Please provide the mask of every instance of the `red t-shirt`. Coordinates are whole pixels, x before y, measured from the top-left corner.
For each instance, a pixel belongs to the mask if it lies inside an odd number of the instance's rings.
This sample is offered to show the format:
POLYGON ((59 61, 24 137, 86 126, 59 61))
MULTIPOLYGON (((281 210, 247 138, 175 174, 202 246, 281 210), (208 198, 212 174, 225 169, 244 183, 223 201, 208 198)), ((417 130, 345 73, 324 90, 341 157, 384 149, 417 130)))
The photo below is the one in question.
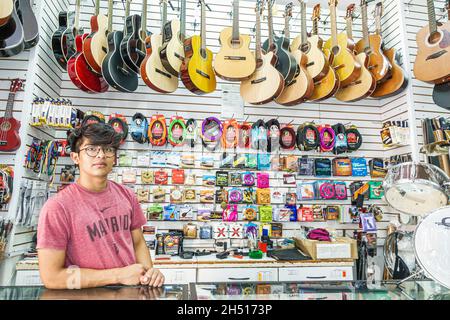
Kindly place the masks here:
POLYGON ((74 266, 92 269, 108 269, 124 267, 136 263, 131 231, 142 227, 147 221, 133 191, 112 181, 108 181, 106 190, 99 192, 92 192, 75 183, 65 188, 46 202, 40 213, 37 235, 37 248, 57 249, 66 251, 65 267, 74 266))

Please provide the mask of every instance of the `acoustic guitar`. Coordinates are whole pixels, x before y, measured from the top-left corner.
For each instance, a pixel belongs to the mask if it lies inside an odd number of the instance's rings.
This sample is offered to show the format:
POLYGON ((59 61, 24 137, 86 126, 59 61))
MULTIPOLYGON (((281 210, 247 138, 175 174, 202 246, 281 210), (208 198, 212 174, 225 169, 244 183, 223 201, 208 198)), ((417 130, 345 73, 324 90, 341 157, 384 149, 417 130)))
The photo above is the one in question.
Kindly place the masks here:
MULTIPOLYGON (((292 54, 296 60, 299 69, 295 77, 290 83, 285 85, 284 89, 280 96, 274 100, 279 104, 289 106, 298 104, 303 102, 309 98, 312 94, 314 90, 314 82, 307 70, 308 56, 298 47, 292 51, 292 54)), ((288 15, 292 15, 292 8, 287 13, 288 15)), ((304 30, 303 28, 301 33, 306 32, 306 25, 304 30)), ((302 17, 302 29, 304 25, 303 16, 302 17)), ((289 29, 286 29, 287 33, 289 34, 289 29)))
MULTIPOLYGON (((8 19, 4 19, 4 24, 0 28, 0 57, 10 57, 16 55, 20 53, 24 50, 25 46, 24 39, 24 32, 23 27, 17 12, 16 6, 13 2, 13 8, 10 14, 8 19)), ((9 10, 5 10, 7 12, 2 15, 7 15, 9 10)))
POLYGON ((450 68, 448 67, 450 64, 450 21, 443 23, 438 23, 436 17, 434 5, 434 1, 430 0, 427 0, 428 14, 429 25, 424 27, 417 33, 416 40, 418 46, 418 50, 414 66, 414 74, 417 79, 425 82, 439 84, 450 81, 450 68))
POLYGON ((160 57, 163 65, 173 76, 178 76, 180 72, 182 62, 183 62, 185 57, 184 46, 184 42, 186 38, 186 0, 181 0, 180 20, 174 20, 167 22, 164 28, 164 34, 163 36, 164 42, 160 50, 160 57))
MULTIPOLYGON (((298 67, 297 63, 295 59, 292 55, 289 50, 289 34, 286 34, 286 30, 289 30, 289 15, 285 14, 285 32, 284 36, 279 37, 275 37, 274 33, 273 22, 273 5, 276 0, 268 0, 268 25, 269 35, 268 39, 264 43, 262 49, 266 52, 273 51, 277 59, 275 66, 277 70, 281 73, 285 81, 285 84, 289 84, 293 79, 297 72, 298 67)), ((286 6, 286 13, 292 6, 292 2, 286 6)))
MULTIPOLYGON (((314 101, 321 101, 327 99, 331 97, 336 93, 340 86, 339 79, 334 69, 330 64, 327 72, 324 77, 319 80, 314 82, 314 91, 309 100, 314 101)), ((322 48, 323 41, 319 35, 318 28, 318 21, 320 21, 320 6, 319 4, 314 7, 313 16, 313 35, 309 41, 312 46, 322 48)), ((324 54, 322 51, 321 53, 323 56, 324 54)))
MULTIPOLYGON (((299 0, 301 11, 301 28, 302 30, 301 35, 296 37, 293 41, 290 48, 291 52, 294 52, 299 49, 307 56, 308 63, 307 64, 307 71, 314 81, 319 81, 327 75, 330 67, 328 62, 322 50, 323 42, 317 35, 308 38, 307 27, 307 23, 306 4, 303 0, 299 0)), ((314 10, 314 15, 318 14, 321 6, 316 6, 314 10)), ((317 30, 317 23, 315 27, 317 30)))
POLYGON ((126 24, 126 34, 121 44, 121 52, 122 58, 130 70, 138 74, 140 73, 140 67, 146 55, 145 40, 148 35, 146 26, 147 24, 147 0, 143 0, 142 5, 142 15, 132 15, 127 17, 126 24))
POLYGON ((37 45, 39 38, 39 28, 37 20, 35 15, 32 9, 31 0, 16 0, 18 5, 17 9, 18 15, 21 21, 24 31, 24 39, 25 49, 29 49, 37 45))
POLYGON ((18 91, 22 89, 23 83, 21 79, 16 79, 11 81, 10 92, 8 98, 5 112, 4 117, 0 118, 0 152, 10 152, 15 151, 19 148, 21 144, 21 140, 19 134, 19 130, 21 125, 19 121, 13 117, 13 108, 14 104, 15 96, 18 91))
POLYGON ((355 50, 358 54, 364 52, 368 55, 369 59, 368 67, 370 71, 373 75, 378 84, 379 84, 389 79, 391 72, 392 67, 391 64, 387 58, 383 53, 384 42, 381 36, 377 34, 373 35, 369 34, 368 20, 367 9, 367 0, 361 0, 361 13, 362 17, 363 39, 357 42, 355 50))
MULTIPOLYGON (((126 32, 125 21, 124 21, 124 31, 113 31, 108 34, 108 52, 102 63, 102 74, 106 82, 115 89, 122 92, 134 92, 138 87, 138 75, 130 70, 124 63, 121 56, 120 49, 121 44, 124 37, 124 32, 126 32)), ((126 0, 125 20, 130 16, 130 6, 131 0, 126 0)), ((108 24, 112 30, 112 14, 108 16, 109 22, 108 24)))
POLYGON ((0 27, 4 26, 9 20, 13 13, 14 9, 14 1, 12 0, 3 0, 2 3, 2 5, 0 7, 0 27))
POLYGON ((221 46, 220 50, 216 56, 213 65, 216 75, 225 80, 232 81, 241 81, 249 78, 255 72, 256 66, 256 61, 254 56, 250 50, 250 45, 251 39, 249 35, 240 34, 239 29, 239 0, 233 0, 233 26, 224 29, 220 34, 219 43, 220 41, 221 46))
MULTIPOLYGON (((361 65, 361 73, 358 79, 351 83, 346 85, 342 85, 335 96, 338 100, 346 102, 354 102, 365 98, 369 96, 373 93, 377 86, 376 81, 372 74, 367 67, 369 62, 368 57, 364 51, 356 56, 357 59, 361 65)), ((354 46, 353 35, 353 16, 355 5, 353 4, 347 7, 346 23, 347 21, 346 33, 340 33, 341 40, 345 40, 349 45, 350 50, 353 50, 354 46)))
POLYGON ((210 93, 216 90, 216 77, 212 66, 213 58, 213 53, 206 47, 206 14, 205 9, 206 7, 205 0, 199 0, 201 7, 201 36, 196 35, 185 40, 185 58, 181 67, 181 79, 186 88, 193 93, 199 95, 210 93))
MULTIPOLYGON (((398 57, 394 48, 384 49, 383 53, 389 61, 392 67, 390 75, 385 82, 378 85, 376 89, 371 95, 374 98, 385 98, 390 97, 396 95, 400 93, 407 88, 409 80, 404 70, 399 66, 398 57)), ((376 24, 376 34, 382 37, 382 28, 381 19, 383 12, 383 6, 380 1, 376 6, 375 16, 376 24)))
POLYGON ((329 0, 329 4, 331 21, 331 37, 324 45, 323 49, 332 66, 335 70, 339 78, 341 87, 346 86, 356 81, 359 77, 361 73, 361 65, 353 53, 354 46, 344 37, 338 38, 337 21, 337 12, 336 7, 339 1, 335 0, 329 0), (339 39, 343 40, 339 43, 339 39))
POLYGON ((243 100, 251 104, 258 105, 267 103, 272 101, 280 95, 284 87, 284 78, 278 70, 274 66, 276 62, 276 57, 273 50, 263 54, 261 43, 261 16, 264 9, 263 0, 258 0, 256 7, 256 63, 257 67, 255 73, 247 80, 241 81, 240 92, 243 100))
MULTIPOLYGON (((87 62, 94 72, 101 74, 101 66, 104 58, 107 53, 107 46, 108 48, 107 37, 108 29, 108 18, 105 16, 100 14, 100 0, 96 0, 95 9, 95 15, 91 17, 90 22, 91 28, 91 32, 86 38, 83 43, 83 52, 87 62)), ((109 10, 108 14, 112 13, 112 1, 108 1, 109 10)))
POLYGON ((167 4, 168 0, 161 0, 162 7, 162 11, 161 34, 153 34, 145 39, 146 45, 147 53, 145 58, 141 65, 141 71, 140 69, 141 76, 145 83, 152 89, 161 93, 170 93, 175 91, 178 87, 179 80, 177 76, 172 75, 169 71, 165 69, 161 61, 159 52, 164 41, 164 30, 167 20, 167 4))

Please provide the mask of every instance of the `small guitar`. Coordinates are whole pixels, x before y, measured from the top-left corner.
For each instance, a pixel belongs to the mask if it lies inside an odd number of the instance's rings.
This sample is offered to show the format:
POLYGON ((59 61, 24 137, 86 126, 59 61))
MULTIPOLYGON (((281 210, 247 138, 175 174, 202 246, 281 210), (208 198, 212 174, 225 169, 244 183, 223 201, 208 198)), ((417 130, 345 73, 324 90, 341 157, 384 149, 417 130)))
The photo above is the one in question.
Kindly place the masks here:
POLYGON ((122 41, 121 46, 121 55, 123 60, 130 70, 138 74, 139 74, 140 70, 140 66, 145 58, 146 47, 145 46, 145 40, 148 34, 147 33, 146 24, 147 26, 147 0, 143 0, 142 5, 142 16, 134 15, 127 17, 126 24, 126 35, 122 41))
POLYGON ((368 55, 369 59, 368 67, 370 71, 373 75, 378 84, 379 84, 387 80, 390 76, 392 67, 388 59, 383 53, 384 42, 380 35, 377 34, 373 35, 369 35, 368 19, 367 10, 367 0, 361 0, 361 13, 362 17, 363 39, 357 42, 355 50, 358 54, 364 52, 368 55))
MULTIPOLYGON (((17 12, 16 5, 13 4, 13 8, 8 19, 4 23, 0 28, 0 57, 10 57, 16 55, 20 53, 24 50, 25 46, 24 39, 25 41, 23 27, 17 12)), ((10 10, 6 10, 7 13, 10 10)))
POLYGON ((336 8, 338 1, 336 0, 329 0, 331 23, 331 37, 324 45, 323 49, 332 66, 335 70, 339 78, 341 86, 346 86, 356 81, 359 77, 361 73, 361 65, 353 53, 353 47, 345 37, 341 37, 342 42, 339 42, 337 26, 337 12, 336 8))
POLYGON ((20 20, 21 20, 24 31, 24 39, 25 49, 29 49, 37 45, 39 38, 39 28, 36 17, 32 9, 32 4, 31 6, 30 0, 15 0, 19 2, 18 3, 18 9, 17 9, 20 20))
MULTIPOLYGON (((314 90, 314 83, 312 78, 309 74, 307 70, 307 66, 308 60, 307 56, 301 49, 297 47, 297 49, 293 50, 292 54, 296 60, 299 69, 295 77, 289 84, 285 85, 284 89, 282 93, 275 101, 279 104, 289 106, 298 104, 303 102, 311 96, 314 90)), ((290 16, 292 13, 292 9, 286 13, 290 16)), ((302 28, 304 24, 302 20, 302 28)))
MULTIPOLYGON (((351 83, 346 85, 342 85, 335 96, 338 100, 346 102, 354 102, 365 98, 373 93, 377 85, 375 79, 367 67, 369 62, 367 54, 363 52, 355 56, 361 65, 361 73, 358 79, 351 83)), ((344 33, 340 34, 341 39, 346 41, 350 45, 349 49, 354 47, 353 34, 352 30, 353 28, 353 14, 355 5, 353 4, 347 8, 347 14, 346 18, 347 24, 347 31, 344 37, 344 33)))
POLYGON ((269 37, 264 43, 262 47, 265 52, 273 51, 277 59, 275 66, 277 70, 281 73, 285 81, 285 84, 289 84, 293 79, 297 73, 298 67, 297 63, 295 59, 291 54, 289 50, 289 15, 286 14, 290 7, 292 9, 292 2, 286 6, 285 21, 285 32, 284 36, 278 37, 274 37, 273 21, 273 17, 272 10, 275 0, 268 0, 268 21, 269 37))
POLYGON ((11 17, 13 13, 14 9, 14 1, 12 0, 3 0, 2 3, 2 5, 0 7, 0 27, 4 26, 9 20, 11 17))
POLYGON ((201 7, 201 36, 196 35, 185 40, 185 58, 181 67, 181 79, 186 88, 193 93, 200 95, 213 92, 216 88, 216 77, 212 66, 213 54, 206 46, 206 14, 205 9, 206 7, 205 0, 199 0, 201 7))
POLYGON ((255 73, 247 80, 241 81, 240 92, 243 99, 248 103, 258 105, 267 103, 272 101, 280 95, 284 87, 284 78, 274 66, 276 62, 276 58, 273 51, 263 53, 261 45, 261 16, 264 9, 262 0, 258 0, 256 7, 256 61, 257 67, 255 73))
POLYGON ((161 0, 162 6, 162 12, 161 35, 154 34, 147 37, 145 41, 146 43, 147 53, 145 58, 141 65, 140 73, 143 80, 151 89, 161 93, 170 93, 175 91, 178 87, 178 77, 173 75, 167 70, 164 67, 161 61, 159 51, 163 43, 164 29, 167 19, 167 4, 168 0, 161 0))
POLYGON ((450 54, 450 21, 443 23, 438 23, 436 17, 434 5, 434 1, 430 0, 427 0, 429 25, 423 28, 417 33, 416 40, 418 47, 417 57, 414 66, 414 74, 417 79, 425 82, 439 84, 450 81, 450 54))
MULTIPOLYGON (((340 86, 339 79, 334 69, 330 64, 328 70, 324 77, 319 80, 314 82, 314 91, 309 100, 314 101, 321 101, 327 99, 331 97, 336 93, 340 86)), ((313 47, 317 47, 322 48, 323 41, 319 35, 318 30, 318 21, 320 21, 320 3, 314 7, 313 16, 313 35, 309 41, 313 47)), ((322 56, 325 54, 321 52, 322 56)))
MULTIPOLYGON (((113 31, 108 34, 108 52, 102 63, 102 74, 106 82, 115 89, 122 92, 134 92, 138 87, 138 78, 137 74, 131 71, 123 62, 120 52, 120 46, 124 37, 124 32, 120 31, 113 31)), ((126 1, 125 19, 129 16, 131 0, 126 1)), ((112 14, 108 15, 110 30, 112 30, 112 14)), ((126 32, 125 23, 124 24, 125 33, 126 32)))
POLYGON ((184 43, 186 36, 186 0, 181 0, 181 4, 180 21, 174 20, 167 22, 164 28, 163 38, 164 42, 160 50, 159 49, 161 61, 166 70, 168 70, 172 75, 177 76, 179 75, 182 63, 185 57, 184 47, 184 43))
POLYGON ((16 79, 11 81, 10 91, 5 112, 4 117, 0 118, 0 152, 10 152, 15 151, 19 148, 21 144, 21 140, 19 134, 19 130, 21 125, 20 122, 13 117, 13 109, 15 96, 18 91, 22 89, 23 83, 21 79, 16 79))
MULTIPOLYGON (((100 15, 100 0, 96 0, 95 9, 95 15, 91 17, 90 22, 91 28, 91 32, 86 38, 83 43, 83 53, 85 57, 87 62, 94 72, 101 74, 101 65, 104 58, 107 53, 107 34, 110 29, 108 31, 108 19, 105 15, 100 15)), ((112 3, 110 0, 108 4, 109 8, 109 12, 111 12, 112 3)))
MULTIPOLYGON (((408 78, 404 70, 399 66, 398 57, 394 48, 392 48, 383 50, 383 54, 387 57, 392 67, 391 73, 386 81, 378 85, 375 91, 371 95, 371 97, 378 98, 385 98, 390 97, 396 95, 400 93, 407 88, 408 84, 408 78)), ((382 4, 380 1, 376 6, 375 18, 376 20, 376 32, 381 38, 382 32, 382 26, 381 22, 382 12, 382 4)))
POLYGON ((239 0, 233 0, 233 26, 226 28, 221 32, 219 40, 221 45, 221 48, 214 61, 214 68, 216 75, 225 80, 232 81, 241 81, 247 79, 255 72, 256 66, 256 60, 249 48, 251 40, 249 35, 240 34, 239 29, 239 0))

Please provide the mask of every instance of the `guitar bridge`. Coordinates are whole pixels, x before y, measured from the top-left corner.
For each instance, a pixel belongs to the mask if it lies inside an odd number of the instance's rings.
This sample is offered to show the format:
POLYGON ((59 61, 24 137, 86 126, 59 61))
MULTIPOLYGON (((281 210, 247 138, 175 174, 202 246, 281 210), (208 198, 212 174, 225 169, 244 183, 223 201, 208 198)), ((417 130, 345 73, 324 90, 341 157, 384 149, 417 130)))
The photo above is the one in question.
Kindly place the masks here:
POLYGON ((208 79, 210 79, 210 76, 202 71, 197 69, 196 68, 196 73, 208 79))
POLYGON ((246 59, 246 57, 238 56, 225 56, 224 58, 225 60, 238 61, 245 61, 246 59))
POLYGON ((171 74, 170 74, 159 69, 155 69, 157 73, 158 73, 170 79, 172 78, 171 74))
POLYGON ((108 51, 106 47, 102 47, 102 51, 106 54, 108 53, 108 51))
POLYGON ((308 63, 307 64, 306 66, 307 68, 312 66, 315 65, 315 62, 313 61, 308 63))
POLYGON ((263 82, 266 81, 266 77, 262 78, 251 81, 251 84, 258 84, 263 82))
POLYGON ((335 67, 334 68, 335 72, 336 71, 345 67, 345 64, 340 64, 342 65, 339 65, 335 67))
POLYGON ((446 50, 442 50, 440 51, 435 53, 427 57, 426 60, 427 61, 436 59, 447 53, 447 51, 446 50))
POLYGON ((174 56, 179 59, 179 60, 184 61, 185 57, 182 56, 177 53, 174 53, 174 56))

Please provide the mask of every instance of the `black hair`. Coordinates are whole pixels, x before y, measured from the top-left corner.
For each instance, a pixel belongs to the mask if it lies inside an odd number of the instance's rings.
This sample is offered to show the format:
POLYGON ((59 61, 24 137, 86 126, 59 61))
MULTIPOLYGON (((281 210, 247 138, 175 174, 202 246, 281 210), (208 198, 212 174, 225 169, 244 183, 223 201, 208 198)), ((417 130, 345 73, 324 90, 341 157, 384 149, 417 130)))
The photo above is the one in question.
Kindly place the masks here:
POLYGON ((109 145, 117 149, 119 148, 122 137, 122 135, 116 132, 113 127, 107 124, 101 123, 91 123, 93 124, 84 125, 75 129, 68 131, 67 136, 67 140, 69 145, 72 152, 80 152, 79 148, 85 140, 89 140, 90 143, 94 145, 109 145))

